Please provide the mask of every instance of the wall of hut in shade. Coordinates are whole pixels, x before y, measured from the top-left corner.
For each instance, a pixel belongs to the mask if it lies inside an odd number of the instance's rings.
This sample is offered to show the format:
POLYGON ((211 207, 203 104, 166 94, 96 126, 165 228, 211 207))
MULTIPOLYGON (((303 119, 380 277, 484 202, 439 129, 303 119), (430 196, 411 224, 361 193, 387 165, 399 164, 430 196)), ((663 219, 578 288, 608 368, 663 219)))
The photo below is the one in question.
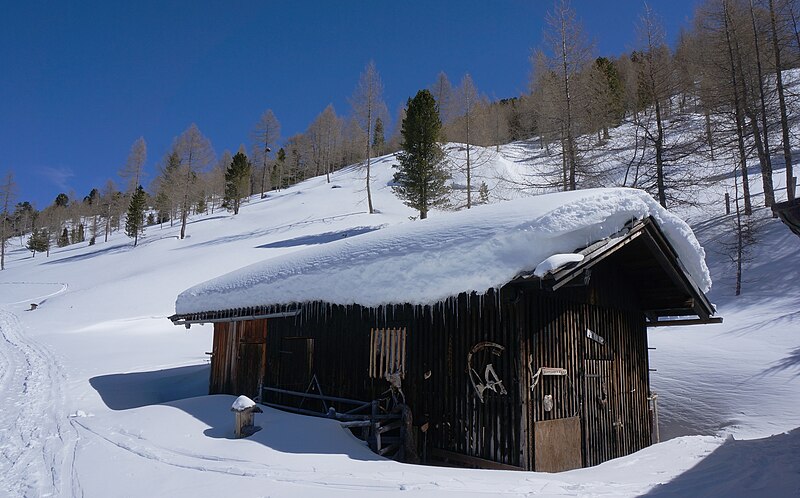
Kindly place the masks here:
POLYGON ((649 388, 646 325, 638 295, 626 274, 611 261, 594 269, 588 284, 548 291, 540 289, 539 282, 515 282, 481 296, 464 293, 431 306, 386 306, 375 308, 308 303, 301 306, 296 316, 215 324, 211 392, 257 395, 261 385, 297 391, 308 390, 313 375, 326 395, 368 400, 384 397, 391 384, 383 377, 387 371, 399 375, 405 401, 412 411, 418 453, 424 460, 444 459, 476 466, 553 471, 597 464, 638 450, 651 443, 651 423, 648 410, 649 388))

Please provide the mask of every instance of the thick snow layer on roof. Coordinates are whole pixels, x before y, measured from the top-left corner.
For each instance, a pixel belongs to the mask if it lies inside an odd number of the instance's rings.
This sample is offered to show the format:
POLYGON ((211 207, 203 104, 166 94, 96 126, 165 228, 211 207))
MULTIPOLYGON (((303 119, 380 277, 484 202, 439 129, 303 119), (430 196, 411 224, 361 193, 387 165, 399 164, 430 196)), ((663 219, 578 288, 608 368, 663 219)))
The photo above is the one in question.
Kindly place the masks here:
POLYGON ((489 205, 402 224, 260 262, 190 288, 179 295, 175 311, 180 314, 254 306, 316 301, 373 306, 384 304, 431 304, 462 292, 483 292, 503 285, 522 272, 530 272, 538 263, 555 254, 571 252, 615 233, 633 218, 653 217, 678 253, 680 259, 701 290, 706 291, 712 286, 703 251, 688 225, 675 215, 665 210, 645 192, 626 188, 584 190, 550 194, 489 205))
POLYGON ((555 254, 549 257, 537 265, 534 270, 534 275, 538 277, 542 277, 548 273, 558 269, 570 263, 577 263, 583 261, 584 257, 582 254, 576 254, 573 253, 569 254, 555 254))

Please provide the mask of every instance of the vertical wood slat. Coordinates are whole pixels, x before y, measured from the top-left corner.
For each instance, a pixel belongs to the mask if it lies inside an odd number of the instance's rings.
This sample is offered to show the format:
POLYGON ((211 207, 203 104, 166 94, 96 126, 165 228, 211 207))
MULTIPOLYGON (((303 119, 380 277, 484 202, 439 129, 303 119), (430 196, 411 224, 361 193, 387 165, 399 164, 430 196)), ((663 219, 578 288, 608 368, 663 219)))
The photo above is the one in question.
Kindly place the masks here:
POLYGON ((371 327, 370 332, 370 342, 369 357, 370 355, 369 362, 370 360, 369 367, 369 377, 374 379, 375 375, 374 371, 375 357, 375 329, 371 327))

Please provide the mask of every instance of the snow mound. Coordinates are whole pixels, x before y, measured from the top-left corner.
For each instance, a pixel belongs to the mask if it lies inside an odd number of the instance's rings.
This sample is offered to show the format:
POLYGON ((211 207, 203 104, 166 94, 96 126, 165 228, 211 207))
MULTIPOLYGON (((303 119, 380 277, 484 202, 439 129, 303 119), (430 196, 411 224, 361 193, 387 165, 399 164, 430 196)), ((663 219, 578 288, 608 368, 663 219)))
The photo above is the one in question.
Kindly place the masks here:
POLYGON ((240 395, 234 402, 231 407, 231 410, 237 412, 241 412, 250 408, 254 407, 256 403, 251 399, 244 395, 240 395))
POLYGON ((190 288, 179 295, 176 304, 176 313, 183 314, 243 307, 321 301, 343 305, 358 304, 371 307, 387 304, 431 304, 463 292, 485 293, 488 289, 500 287, 522 272, 529 272, 540 262, 554 254, 569 253, 616 233, 631 219, 654 218, 677 252, 684 266, 704 293, 712 286, 704 252, 687 223, 663 208, 645 192, 625 187, 554 193, 440 215, 432 219, 402 223, 391 227, 263 261, 190 288))
POLYGON ((538 277, 542 277, 548 273, 558 269, 570 263, 578 263, 584 260, 584 256, 581 254, 555 254, 549 257, 537 265, 534 271, 534 275, 538 277))

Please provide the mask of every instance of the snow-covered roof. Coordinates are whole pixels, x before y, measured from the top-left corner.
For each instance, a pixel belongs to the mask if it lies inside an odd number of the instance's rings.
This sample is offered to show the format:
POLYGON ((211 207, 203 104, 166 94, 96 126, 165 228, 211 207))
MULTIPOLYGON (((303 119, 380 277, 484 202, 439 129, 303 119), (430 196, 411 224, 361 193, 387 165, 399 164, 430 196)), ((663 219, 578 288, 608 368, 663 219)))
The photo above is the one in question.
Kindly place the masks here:
POLYGON ((663 208, 644 191, 625 188, 608 188, 556 193, 477 207, 470 210, 441 214, 427 220, 413 221, 259 262, 190 288, 178 296, 176 306, 177 315, 236 308, 320 301, 343 305, 356 304, 371 307, 387 304, 431 304, 463 292, 483 293, 492 288, 499 288, 522 273, 534 270, 539 263, 556 254, 569 253, 616 233, 632 219, 653 218, 676 251, 683 266, 701 290, 707 292, 711 285, 704 252, 690 228, 683 220, 663 208))

